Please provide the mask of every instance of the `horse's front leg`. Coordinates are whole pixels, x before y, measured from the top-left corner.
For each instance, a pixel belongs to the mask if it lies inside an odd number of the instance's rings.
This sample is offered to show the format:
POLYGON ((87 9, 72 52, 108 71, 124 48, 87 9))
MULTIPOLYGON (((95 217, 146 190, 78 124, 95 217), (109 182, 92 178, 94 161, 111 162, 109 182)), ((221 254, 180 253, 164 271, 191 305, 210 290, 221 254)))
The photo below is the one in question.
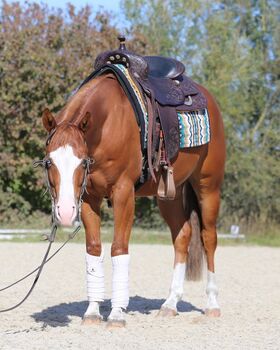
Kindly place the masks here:
POLYGON ((125 311, 129 302, 129 289, 128 282, 129 258, 128 245, 133 221, 135 205, 134 184, 129 180, 120 180, 113 190, 112 199, 114 214, 114 236, 111 249, 112 265, 113 269, 112 286, 111 312, 108 318, 108 327, 124 327, 126 322, 125 319, 125 311))
POLYGON ((82 325, 99 324, 102 319, 99 309, 99 305, 104 299, 104 266, 103 268, 104 253, 101 245, 100 232, 100 225, 101 221, 100 216, 100 206, 103 198, 95 198, 85 195, 85 200, 82 206, 82 218, 86 234, 86 265, 87 287, 87 293, 89 304, 87 309, 84 315, 82 325))

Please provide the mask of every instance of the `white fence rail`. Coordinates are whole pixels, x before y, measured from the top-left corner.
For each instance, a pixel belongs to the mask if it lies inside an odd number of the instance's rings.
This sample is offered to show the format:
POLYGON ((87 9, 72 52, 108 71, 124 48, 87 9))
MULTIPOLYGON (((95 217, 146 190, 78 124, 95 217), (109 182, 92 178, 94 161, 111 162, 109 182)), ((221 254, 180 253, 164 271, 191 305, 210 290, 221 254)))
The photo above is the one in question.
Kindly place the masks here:
MULTIPOLYGON (((48 229, 0 229, 0 240, 11 240, 15 238, 18 238, 23 239, 27 237, 31 237, 49 234, 51 229, 50 228, 48 229)), ((71 229, 64 228, 63 231, 66 232, 72 232, 71 229)))

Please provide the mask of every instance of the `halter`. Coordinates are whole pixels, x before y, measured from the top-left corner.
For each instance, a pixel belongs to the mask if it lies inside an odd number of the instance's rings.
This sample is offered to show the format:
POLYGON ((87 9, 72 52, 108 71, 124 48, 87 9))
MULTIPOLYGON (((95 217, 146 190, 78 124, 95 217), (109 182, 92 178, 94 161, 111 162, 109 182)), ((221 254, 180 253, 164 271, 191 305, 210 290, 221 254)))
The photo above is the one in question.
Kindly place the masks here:
MULTIPOLYGON (((77 216, 75 220, 76 225, 73 232, 69 234, 68 238, 61 247, 60 247, 48 258, 52 243, 54 242, 58 225, 55 219, 54 210, 54 204, 55 200, 52 194, 51 187, 48 174, 48 169, 52 166, 52 162, 50 158, 45 158, 42 160, 34 161, 33 164, 34 167, 42 166, 45 170, 45 174, 47 186, 47 190, 50 194, 52 203, 52 226, 50 234, 45 237, 49 241, 49 245, 40 265, 32 271, 15 282, 1 289, 0 288, 0 292, 10 288, 15 285, 24 280, 31 275, 37 272, 35 278, 31 287, 23 299, 15 305, 11 307, 4 309, 0 309, 0 313, 8 312, 15 309, 25 302, 30 295, 35 287, 38 281, 42 271, 45 264, 49 261, 74 237, 81 227, 81 213, 82 197, 85 190, 86 192, 87 176, 90 171, 90 166, 96 161, 89 157, 82 160, 82 164, 85 170, 79 198, 78 203, 78 209, 77 216)), ((48 136, 47 143, 49 143, 51 138, 56 130, 55 130, 48 136)))
MULTIPOLYGON (((83 195, 86 190, 87 180, 87 176, 90 172, 90 165, 94 164, 95 160, 89 157, 82 159, 81 163, 84 169, 84 173, 83 180, 79 197, 77 205, 78 209, 76 218, 75 219, 76 227, 81 227, 81 206, 83 201, 82 198, 83 195)), ((56 220, 55 213, 55 199, 52 192, 50 183, 49 178, 48 169, 53 165, 51 158, 46 157, 42 160, 34 161, 33 164, 34 167, 43 166, 45 173, 45 177, 47 188, 44 194, 48 191, 50 195, 51 199, 52 211, 52 223, 56 225, 58 224, 56 220)), ((46 141, 46 145, 48 145, 51 139, 56 131, 56 129, 53 129, 48 136, 46 141)), ((49 240, 54 239, 53 234, 46 237, 49 240)))

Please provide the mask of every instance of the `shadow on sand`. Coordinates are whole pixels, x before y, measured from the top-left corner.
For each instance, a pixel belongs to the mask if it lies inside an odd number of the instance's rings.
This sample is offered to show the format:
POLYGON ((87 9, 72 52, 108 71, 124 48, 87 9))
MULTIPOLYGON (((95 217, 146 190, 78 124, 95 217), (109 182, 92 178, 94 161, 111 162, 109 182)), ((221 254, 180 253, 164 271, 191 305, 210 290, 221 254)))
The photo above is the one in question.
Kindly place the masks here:
MULTIPOLYGON (((80 302, 64 303, 47 308, 38 313, 34 313, 31 317, 33 317, 35 321, 43 323, 43 327, 49 326, 54 327, 64 327, 68 326, 71 321, 70 316, 76 316, 82 318, 85 311, 88 305, 88 301, 82 301, 80 302)), ((150 314, 154 310, 159 310, 165 299, 150 299, 139 296, 130 297, 128 309, 128 313, 138 312, 142 314, 150 314)), ((202 309, 197 308, 190 303, 184 301, 180 301, 177 306, 179 313, 196 311, 202 314, 204 313, 202 309)), ((104 318, 106 320, 110 312, 111 304, 109 298, 101 304, 100 311, 104 318)))

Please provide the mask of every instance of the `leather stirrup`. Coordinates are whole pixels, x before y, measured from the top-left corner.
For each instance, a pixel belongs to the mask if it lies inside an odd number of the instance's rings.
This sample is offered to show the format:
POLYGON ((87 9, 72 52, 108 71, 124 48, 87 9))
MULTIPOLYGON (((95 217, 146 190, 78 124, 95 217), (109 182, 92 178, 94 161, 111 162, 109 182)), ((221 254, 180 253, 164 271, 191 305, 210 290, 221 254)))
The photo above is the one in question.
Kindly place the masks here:
POLYGON ((164 165, 162 168, 162 172, 160 178, 157 194, 160 200, 174 200, 176 193, 176 189, 174 179, 173 168, 172 166, 164 165))

